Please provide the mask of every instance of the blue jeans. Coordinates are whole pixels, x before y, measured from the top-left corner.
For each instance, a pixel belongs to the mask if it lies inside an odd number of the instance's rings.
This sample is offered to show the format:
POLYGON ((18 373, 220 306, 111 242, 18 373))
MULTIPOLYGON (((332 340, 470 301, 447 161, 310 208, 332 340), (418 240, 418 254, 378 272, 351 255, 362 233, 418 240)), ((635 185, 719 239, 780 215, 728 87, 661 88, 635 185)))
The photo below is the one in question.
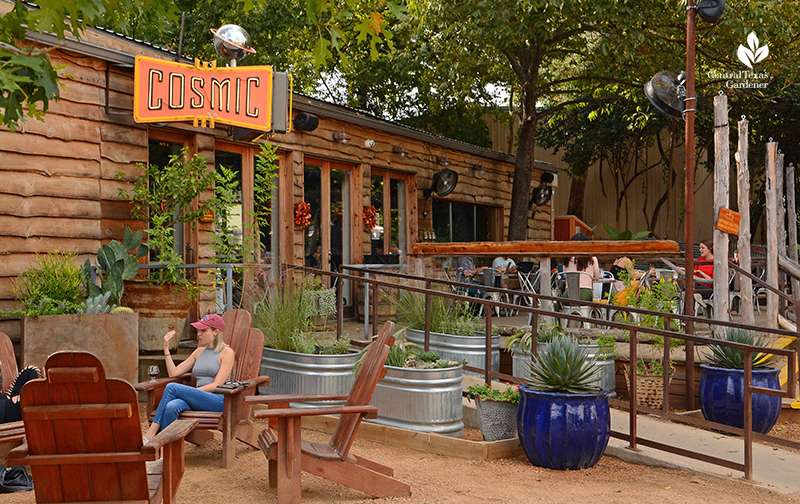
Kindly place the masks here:
POLYGON ((174 383, 168 383, 165 389, 155 415, 153 422, 159 424, 162 430, 176 420, 182 412, 188 410, 222 412, 224 399, 222 395, 211 393, 186 385, 174 383))

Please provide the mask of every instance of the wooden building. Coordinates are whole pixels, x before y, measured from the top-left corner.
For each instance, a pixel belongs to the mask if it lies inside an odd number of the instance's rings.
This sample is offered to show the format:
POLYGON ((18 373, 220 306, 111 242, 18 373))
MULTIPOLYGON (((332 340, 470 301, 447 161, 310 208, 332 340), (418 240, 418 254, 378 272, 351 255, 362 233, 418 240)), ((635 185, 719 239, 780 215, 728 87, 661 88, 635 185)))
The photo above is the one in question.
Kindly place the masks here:
MULTIPOLYGON (((512 156, 425 133, 354 110, 294 94, 292 115, 310 114, 320 119, 317 129, 278 134, 268 140, 278 147, 280 169, 269 228, 262 231, 268 255, 267 259, 300 265, 317 250, 323 269, 385 258, 404 262, 407 251, 421 238, 439 241, 500 241, 506 237, 514 163, 512 156), (458 184, 448 196, 428 195, 435 174, 446 168, 458 174, 458 184), (374 241, 370 230, 364 228, 362 213, 367 205, 374 205, 382 216, 391 215, 374 241), (313 225, 303 229, 294 225, 294 206, 301 198, 312 204, 313 225), (334 140, 334 133, 346 133, 347 143, 334 140)), ((147 225, 131 218, 131 204, 120 198, 117 191, 137 175, 136 163, 147 163, 185 147, 206 157, 209 170, 222 163, 240 171, 245 216, 252 197, 254 160, 260 145, 240 139, 240 129, 218 124, 215 128, 194 127, 190 122, 138 125, 133 118, 134 58, 139 55, 175 61, 176 55, 103 30, 89 29, 82 41, 72 39, 49 53, 54 63, 65 66, 61 100, 52 104, 44 122, 29 119, 18 133, 0 129, 0 292, 0 311, 17 307, 11 281, 31 265, 36 254, 56 250, 77 254, 80 262, 95 255, 102 242, 122 238, 126 225, 139 230, 147 225), (116 179, 117 172, 127 173, 125 180, 116 179)), ((209 246, 214 223, 204 223, 197 230, 185 225, 182 238, 186 263, 217 263, 209 246)), ((530 239, 550 239, 552 207, 547 204, 529 217, 530 239)), ((195 309, 203 314, 214 309, 213 293, 201 298, 195 309)), ((17 320, 0 320, 0 331, 18 335, 17 320)), ((58 44, 55 38, 44 35, 28 40, 46 48, 58 44)), ((533 172, 536 186, 543 170, 558 171, 554 166, 544 163, 533 172)))

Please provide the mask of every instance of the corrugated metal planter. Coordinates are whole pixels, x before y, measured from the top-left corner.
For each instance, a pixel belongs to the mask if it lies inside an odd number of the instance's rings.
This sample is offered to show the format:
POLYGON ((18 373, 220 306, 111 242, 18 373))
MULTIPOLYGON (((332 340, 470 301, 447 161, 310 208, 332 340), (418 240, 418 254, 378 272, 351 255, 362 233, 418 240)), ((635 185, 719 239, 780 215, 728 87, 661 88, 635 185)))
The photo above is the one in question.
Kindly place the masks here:
MULTIPOLYGON (((348 394, 354 382, 354 367, 360 355, 356 350, 346 354, 327 355, 315 354, 305 354, 278 350, 268 347, 264 347, 260 372, 261 376, 270 376, 270 385, 266 387, 259 387, 259 393, 268 395, 289 394, 348 394)), ((332 404, 344 402, 340 401, 332 404)))
MULTIPOLYGON (((441 357, 455 361, 465 360, 468 366, 484 369, 485 359, 485 336, 463 336, 430 332, 430 350, 438 353, 441 357)), ((492 340, 491 371, 499 371, 500 359, 500 335, 493 335, 492 340)), ((424 348, 424 330, 407 329, 406 340, 424 348)), ((481 374, 470 372, 463 373, 475 376, 484 376, 481 374)))
POLYGON ((494 441, 515 438, 517 437, 517 420, 518 404, 508 402, 487 400, 476 397, 477 414, 480 425, 480 429, 485 441, 494 441))
MULTIPOLYGON (((597 360, 596 366, 601 368, 601 372, 600 376, 592 385, 601 387, 602 390, 610 392, 610 397, 616 397, 615 361, 613 359, 597 360)), ((530 380, 530 370, 527 364, 531 362, 531 353, 522 351, 517 343, 513 346, 512 367, 514 376, 526 381, 530 380)), ((589 350, 588 357, 591 358, 599 351, 599 345, 579 345, 589 350)), ((546 352, 550 343, 539 343, 538 348, 539 352, 546 352)))
POLYGON ((389 426, 424 432, 441 434, 453 437, 461 437, 463 432, 462 379, 462 366, 440 369, 417 369, 386 366, 386 376, 379 380, 370 403, 378 407, 378 418, 367 421, 389 426))
POLYGON ((585 394, 549 393, 536 391, 523 384, 520 388, 521 395, 518 413, 518 435, 523 449, 531 462, 535 465, 547 468, 563 470, 568 469, 573 470, 589 468, 598 462, 608 443, 610 435, 610 414, 607 391, 585 394))
MULTIPOLYGON (((699 400, 702 412, 705 419, 734 427, 743 428, 744 424, 744 369, 727 369, 714 367, 707 365, 701 365, 702 373, 699 388, 699 400)), ((777 421, 781 410, 781 397, 761 394, 752 394, 752 431, 764 434, 769 432, 777 421)), ((752 370, 752 386, 778 390, 781 388, 779 378, 780 369, 752 370)))

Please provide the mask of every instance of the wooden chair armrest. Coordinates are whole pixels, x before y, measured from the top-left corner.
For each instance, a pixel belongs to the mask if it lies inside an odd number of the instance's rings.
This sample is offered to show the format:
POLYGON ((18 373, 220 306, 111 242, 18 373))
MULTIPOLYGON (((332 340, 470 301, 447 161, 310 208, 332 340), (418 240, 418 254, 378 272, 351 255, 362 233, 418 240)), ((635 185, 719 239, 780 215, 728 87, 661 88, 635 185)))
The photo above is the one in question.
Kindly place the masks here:
POLYGON ((191 377, 191 373, 186 373, 178 376, 163 378, 152 381, 136 383, 133 387, 138 391, 150 391, 165 387, 169 383, 178 383, 188 381, 191 377))
POLYGON ((28 445, 27 441, 23 441, 23 443, 9 451, 7 458, 7 462, 8 466, 25 465, 24 459, 28 456, 28 445))
POLYGON ((272 409, 258 410, 253 413, 256 418, 269 418, 292 417, 327 415, 333 415, 347 413, 363 413, 369 418, 375 418, 377 415, 377 407, 373 405, 360 405, 356 406, 339 406, 323 407, 301 408, 292 408, 272 409))
POLYGON ((166 445, 182 439, 192 431, 198 424, 198 420, 177 420, 161 431, 142 448, 142 453, 155 453, 157 450, 166 445))
POLYGON ((245 402, 249 404, 264 404, 277 403, 300 402, 332 401, 335 400, 346 400, 349 396, 349 394, 299 395, 286 394, 281 395, 267 395, 253 396, 245 398, 245 402))
POLYGON ((16 421, 3 424, 0 424, 0 444, 19 441, 25 438, 25 433, 23 421, 16 421))
POLYGON ((236 388, 223 388, 217 387, 214 392, 214 393, 228 396, 238 394, 245 391, 254 389, 264 383, 269 384, 269 377, 265 376, 258 376, 260 377, 255 377, 248 380, 240 380, 243 382, 247 382, 247 386, 240 386, 236 388))

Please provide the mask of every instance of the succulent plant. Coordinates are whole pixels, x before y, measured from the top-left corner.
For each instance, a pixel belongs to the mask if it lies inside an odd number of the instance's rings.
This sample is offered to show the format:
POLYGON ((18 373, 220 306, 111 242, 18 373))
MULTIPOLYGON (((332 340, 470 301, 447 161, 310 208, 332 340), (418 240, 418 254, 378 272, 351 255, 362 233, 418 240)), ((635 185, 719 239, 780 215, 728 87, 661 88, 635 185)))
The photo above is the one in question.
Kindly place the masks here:
POLYGON ((130 228, 126 227, 122 244, 114 239, 108 244, 102 244, 97 254, 97 269, 96 274, 100 282, 99 286, 92 281, 92 267, 90 259, 86 260, 81 270, 84 287, 90 297, 95 297, 100 294, 107 292, 111 294, 107 299, 113 305, 118 305, 121 301, 124 290, 123 282, 132 278, 138 273, 138 258, 146 256, 149 250, 147 246, 142 244, 143 235, 141 231, 133 233, 130 228), (133 250, 134 254, 128 253, 133 250))
MULTIPOLYGON (((715 367, 731 369, 744 369, 744 352, 743 350, 721 345, 712 345, 708 346, 711 351, 707 356, 711 364, 715 367)), ((732 342, 762 347, 768 346, 763 337, 757 337, 754 332, 741 329, 729 328, 722 339, 724 341, 732 342)), ((752 369, 768 369, 772 367, 773 357, 769 354, 761 352, 751 352, 752 362, 752 369)))
POLYGON ((589 385, 597 379, 601 369, 595 366, 597 355, 589 359, 587 349, 580 347, 577 339, 567 336, 555 336, 551 341, 549 351, 538 355, 530 367, 531 373, 529 384, 534 390, 545 392, 580 393, 599 392, 600 387, 589 385))
POLYGON ((110 313, 116 314, 123 313, 133 313, 133 309, 132 309, 128 307, 118 306, 114 308, 113 308, 110 313))
POLYGON ((85 303, 84 314, 105 314, 109 313, 111 307, 108 305, 108 301, 112 293, 108 290, 107 292, 98 294, 87 299, 85 303))

